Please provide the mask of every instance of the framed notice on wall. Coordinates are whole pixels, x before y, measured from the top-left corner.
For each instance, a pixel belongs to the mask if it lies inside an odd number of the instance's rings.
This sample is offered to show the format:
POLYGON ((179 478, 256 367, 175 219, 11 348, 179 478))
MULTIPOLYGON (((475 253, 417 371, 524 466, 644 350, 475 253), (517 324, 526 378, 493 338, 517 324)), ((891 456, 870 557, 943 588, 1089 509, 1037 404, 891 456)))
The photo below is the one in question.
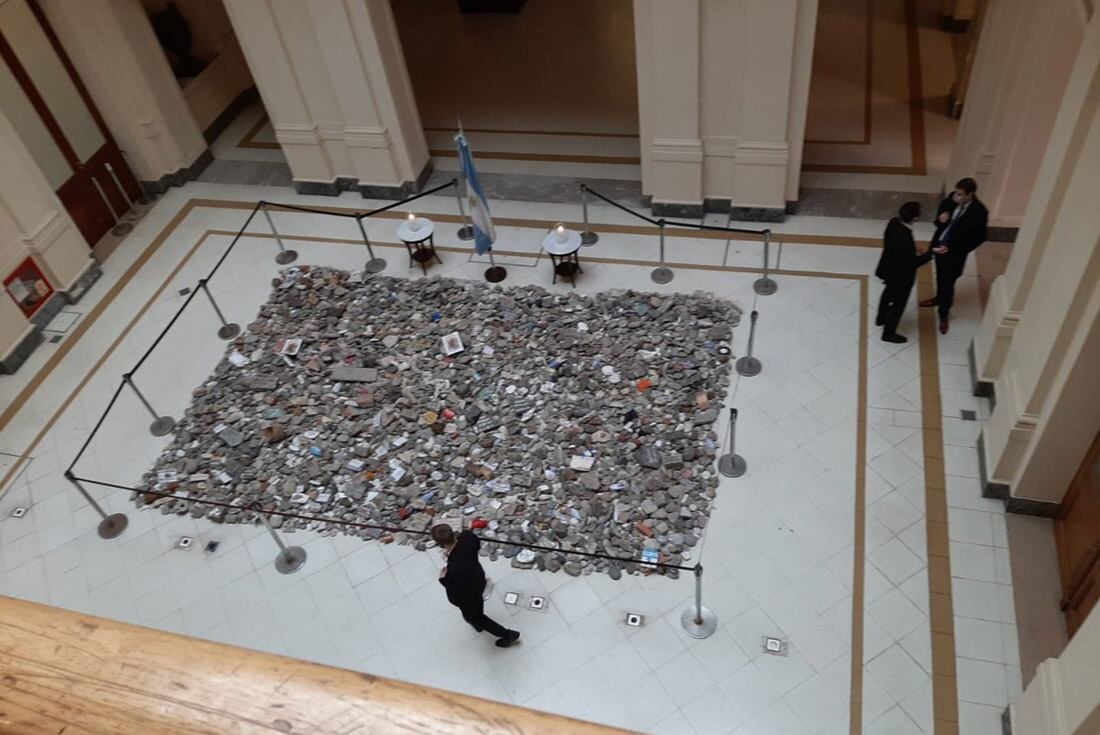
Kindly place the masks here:
POLYGON ((29 318, 48 301, 54 290, 33 259, 28 256, 4 281, 5 289, 23 312, 25 316, 29 318))

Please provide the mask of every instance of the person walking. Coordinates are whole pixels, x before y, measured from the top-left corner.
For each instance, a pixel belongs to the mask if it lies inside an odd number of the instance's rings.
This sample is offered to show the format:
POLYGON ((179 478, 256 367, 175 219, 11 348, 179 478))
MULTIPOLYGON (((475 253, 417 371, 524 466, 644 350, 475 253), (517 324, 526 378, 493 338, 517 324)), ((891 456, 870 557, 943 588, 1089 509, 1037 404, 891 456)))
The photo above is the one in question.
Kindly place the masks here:
POLYGON ((973 178, 966 177, 958 181, 952 194, 943 201, 938 208, 935 233, 932 239, 936 268, 936 296, 919 302, 921 307, 938 306, 940 334, 947 334, 949 327, 949 316, 954 298, 955 283, 963 272, 968 254, 982 244, 987 236, 988 210, 976 196, 977 184, 973 178))
POLYGON ((431 537, 445 552, 448 561, 440 571, 439 582, 445 588, 448 601, 460 609, 464 619, 478 632, 487 631, 498 638, 495 645, 502 648, 510 647, 520 639, 520 632, 506 628, 485 615, 483 595, 486 585, 486 577, 478 557, 480 539, 468 529, 456 535, 449 524, 437 524, 431 528, 431 537))
POLYGON ((933 254, 916 244, 911 226, 921 213, 920 203, 913 201, 903 203, 898 211, 898 216, 891 219, 884 232, 883 250, 874 275, 883 280, 885 287, 880 299, 875 324, 883 328, 881 339, 886 342, 905 343, 907 338, 897 333, 897 328, 904 311, 914 283, 917 268, 930 260, 933 254))

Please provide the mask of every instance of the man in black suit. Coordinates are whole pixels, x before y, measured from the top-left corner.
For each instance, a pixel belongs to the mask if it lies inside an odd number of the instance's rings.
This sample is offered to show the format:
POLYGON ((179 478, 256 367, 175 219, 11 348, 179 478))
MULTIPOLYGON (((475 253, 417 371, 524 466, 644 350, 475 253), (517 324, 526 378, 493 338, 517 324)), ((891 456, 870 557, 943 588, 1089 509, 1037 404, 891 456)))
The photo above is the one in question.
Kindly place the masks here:
POLYGON ((933 256, 917 246, 912 231, 912 223, 921 215, 919 202, 910 201, 904 203, 899 209, 897 217, 891 219, 885 230, 883 250, 874 275, 884 281, 885 287, 879 303, 876 325, 883 327, 881 340, 893 343, 906 343, 907 338, 897 333, 897 327, 903 314, 914 283, 917 268, 928 261, 933 256))
POLYGON ((439 582, 445 587, 448 600, 461 610, 464 619, 478 632, 487 631, 498 638, 495 645, 504 648, 509 647, 518 641, 521 633, 506 628, 485 615, 482 595, 486 585, 486 576, 478 558, 480 539, 469 530, 463 531, 456 537, 452 528, 446 524, 436 524, 431 531, 432 538, 447 552, 447 564, 440 570, 439 582))
POLYGON ((932 243, 935 253, 937 292, 936 296, 919 302, 922 307, 938 306, 940 332, 945 335, 948 331, 948 318, 953 303, 955 282, 962 275, 968 254, 982 244, 987 236, 988 210, 975 196, 977 185, 974 179, 968 177, 959 180, 953 193, 940 204, 937 211, 936 228, 932 243), (939 252, 936 246, 942 246, 943 252, 939 252))

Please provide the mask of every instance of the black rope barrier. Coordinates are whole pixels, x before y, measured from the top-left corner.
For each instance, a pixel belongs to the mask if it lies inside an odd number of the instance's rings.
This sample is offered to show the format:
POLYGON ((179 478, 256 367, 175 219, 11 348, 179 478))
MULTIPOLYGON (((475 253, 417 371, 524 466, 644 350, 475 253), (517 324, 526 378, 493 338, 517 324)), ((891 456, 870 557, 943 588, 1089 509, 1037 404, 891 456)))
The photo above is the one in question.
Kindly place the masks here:
POLYGON ((361 215, 357 212, 345 212, 333 209, 325 209, 267 201, 261 200, 260 205, 272 208, 276 208, 308 213, 328 215, 349 218, 355 218, 361 215))
POLYGON ((660 226, 660 221, 642 214, 603 195, 590 187, 586 187, 587 191, 603 201, 617 208, 649 223, 655 226, 660 226))
POLYGON ((360 217, 369 217, 398 207, 421 198, 438 192, 452 186, 457 186, 457 179, 452 179, 451 181, 407 198, 373 210, 356 215, 360 217))
POLYGON ((115 403, 120 395, 122 390, 126 382, 121 380, 106 408, 103 412, 67 469, 70 473, 81 458, 101 427, 115 403))
MULTIPOLYGON (((394 534, 401 533, 431 537, 430 531, 421 531, 365 522, 329 518, 276 510, 261 510, 254 507, 237 505, 227 502, 180 496, 173 493, 151 489, 133 487, 73 475, 73 478, 79 481, 119 490, 129 491, 138 495, 153 495, 161 498, 240 511, 249 511, 284 518, 370 530, 378 530, 394 534)), ((540 551, 575 555, 617 562, 625 564, 632 563, 646 566, 687 571, 691 571, 696 567, 658 562, 648 562, 632 558, 616 557, 599 553, 565 549, 489 537, 481 537, 482 542, 500 544, 540 551)))
POLYGON ((605 202, 617 208, 649 223, 659 227, 663 222, 666 227, 677 226, 711 231, 763 235, 770 233, 771 229, 756 229, 727 227, 669 220, 653 219, 611 199, 591 187, 583 186, 584 190, 605 202))

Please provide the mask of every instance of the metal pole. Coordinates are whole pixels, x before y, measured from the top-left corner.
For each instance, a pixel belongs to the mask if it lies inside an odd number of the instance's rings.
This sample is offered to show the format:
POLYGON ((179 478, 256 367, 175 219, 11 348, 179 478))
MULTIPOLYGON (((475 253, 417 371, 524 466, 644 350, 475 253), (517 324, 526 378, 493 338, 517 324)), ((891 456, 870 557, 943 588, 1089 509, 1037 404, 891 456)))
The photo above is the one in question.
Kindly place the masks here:
POLYGON ((769 261, 769 251, 771 230, 764 230, 764 264, 762 277, 756 280, 753 285, 755 293, 759 295, 766 296, 774 294, 777 290, 777 283, 768 275, 769 261))
POLYGON ((452 180, 455 187, 456 198, 462 224, 458 231, 457 235, 459 239, 467 241, 474 238, 474 231, 472 226, 468 223, 463 205, 459 180, 456 178, 452 180))
POLYGON ((736 423, 739 411, 735 408, 730 408, 730 423, 728 428, 729 436, 729 446, 728 453, 720 457, 718 463, 719 472, 726 477, 736 478, 741 476, 747 471, 747 463, 741 456, 736 454, 735 449, 735 441, 736 423))
POLYGON ((110 163, 105 162, 104 166, 111 176, 115 184, 122 193, 130 208, 128 212, 123 217, 133 221, 139 220, 144 215, 144 211, 138 209, 135 202, 129 196, 116 173, 110 163))
POLYGON ((582 184, 580 186, 582 202, 582 212, 583 216, 584 230, 581 234, 581 243, 585 246, 590 246, 598 242, 599 237, 597 233, 591 231, 589 224, 588 211, 588 190, 586 185, 582 184))
POLYGON ((128 524, 128 519, 125 514, 119 513, 108 515, 76 478, 71 470, 66 470, 64 474, 65 478, 70 481, 91 507, 100 515, 101 519, 97 529, 99 536, 103 539, 115 538, 125 530, 128 524))
POLYGON ((383 259, 375 256, 372 247, 362 222, 362 216, 358 214, 355 218, 365 244, 369 255, 369 259, 363 268, 365 272, 371 274, 380 272, 386 268, 387 262, 383 259))
POLYGON ((219 329, 217 333, 220 338, 226 340, 230 340, 237 336, 241 331, 240 324, 227 322, 208 288, 207 279, 204 278, 199 281, 199 285, 206 295, 210 302, 222 325, 219 329))
POLYGON ((122 376, 124 381, 128 384, 148 411, 154 418, 149 430, 153 435, 158 437, 167 435, 175 428, 175 420, 169 416, 160 416, 153 408, 133 382, 131 373, 127 373, 122 376))
POLYGON ((724 254, 722 263, 722 267, 726 267, 728 260, 728 255, 732 237, 732 233, 729 232, 732 222, 733 207, 731 202, 731 206, 728 214, 726 227, 727 231, 727 237, 725 243, 724 254))
POLYGON ((672 270, 664 266, 665 259, 664 255, 665 249, 665 232, 666 222, 663 218, 658 222, 659 228, 659 260, 662 265, 651 272, 651 280, 656 283, 661 284, 666 284, 673 280, 674 275, 672 270))
POLYGON ((493 283, 498 283, 502 281, 506 278, 507 273, 504 267, 496 265, 491 247, 487 250, 491 266, 486 270, 484 274, 487 281, 493 283))
POLYGON ((277 571, 282 574, 290 574, 300 569, 305 562, 307 557, 306 551, 299 546, 287 547, 271 525, 263 509, 255 508, 259 519, 279 548, 279 552, 275 560, 275 566, 277 571))
POLYGON ((294 250, 285 248, 280 236, 276 229, 268 211, 266 202, 261 202, 261 208, 265 216, 278 245, 279 251, 275 258, 275 262, 280 265, 287 265, 295 261, 299 254, 294 250))
POLYGON ((695 595, 694 604, 685 609, 681 616, 681 624, 686 633, 691 637, 699 639, 707 638, 715 632, 718 623, 716 614, 708 608, 702 605, 702 576, 703 568, 701 564, 697 564, 694 569, 695 583, 695 595))
POLYGON ((762 365, 759 359, 755 358, 752 353, 753 349, 756 325, 758 316, 758 312, 754 309, 750 315, 750 331, 746 355, 736 361, 735 367, 739 375, 746 377, 753 377, 759 374, 762 369, 762 365))
POLYGON ((112 229, 112 234, 119 237, 126 235, 133 229, 133 225, 128 222, 121 222, 118 216, 106 195, 104 190, 94 175, 91 179, 100 197, 108 209, 116 225, 112 229))

